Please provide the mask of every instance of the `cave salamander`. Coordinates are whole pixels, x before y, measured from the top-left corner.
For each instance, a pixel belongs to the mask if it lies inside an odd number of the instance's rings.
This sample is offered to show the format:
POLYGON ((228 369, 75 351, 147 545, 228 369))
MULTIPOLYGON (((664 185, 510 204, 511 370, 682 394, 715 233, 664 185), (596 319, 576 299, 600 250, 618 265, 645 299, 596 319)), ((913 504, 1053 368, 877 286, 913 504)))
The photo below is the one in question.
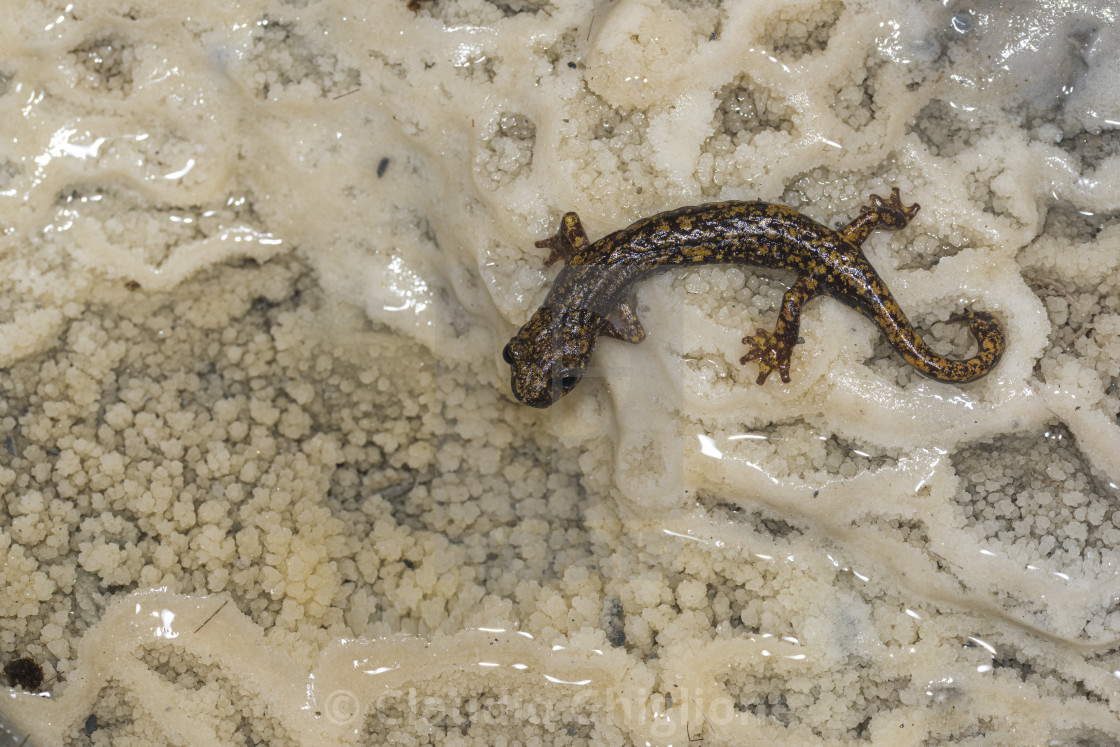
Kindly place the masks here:
POLYGON ((587 369, 600 334, 638 344, 646 335, 630 301, 633 285, 653 273, 677 267, 733 263, 789 270, 798 277, 783 297, 776 327, 742 339, 749 349, 739 362, 758 364, 758 385, 775 371, 788 384, 791 354, 798 340, 801 308, 818 294, 831 296, 862 312, 878 325, 896 351, 919 372, 942 382, 968 383, 985 375, 996 365, 1006 345, 1002 328, 990 313, 967 311, 947 321, 968 323, 979 345, 977 354, 965 360, 951 360, 935 352, 921 339, 860 247, 873 230, 902 230, 916 214, 920 205, 903 206, 897 187, 886 200, 874 194, 855 220, 835 231, 786 206, 758 201, 731 201, 684 207, 647 217, 591 243, 576 212, 564 214, 557 235, 536 244, 551 251, 546 266, 561 259, 566 262, 541 306, 503 349, 503 357, 511 367, 511 387, 518 400, 533 407, 548 407, 574 388, 587 369))

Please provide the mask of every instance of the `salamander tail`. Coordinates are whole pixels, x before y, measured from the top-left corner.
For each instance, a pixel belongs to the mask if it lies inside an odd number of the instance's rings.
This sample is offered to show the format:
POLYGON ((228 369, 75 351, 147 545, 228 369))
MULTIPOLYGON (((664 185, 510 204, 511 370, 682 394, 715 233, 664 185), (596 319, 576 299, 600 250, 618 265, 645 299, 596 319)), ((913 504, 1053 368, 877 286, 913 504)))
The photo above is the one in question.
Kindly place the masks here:
POLYGON ((1004 331, 996 318, 991 313, 967 311, 949 319, 947 323, 969 322, 970 330, 978 343, 978 351, 976 355, 964 361, 947 361, 952 364, 947 376, 936 376, 942 380, 964 383, 971 382, 984 376, 999 362, 1006 345, 1004 331))
POLYGON ((946 323, 968 322, 970 329, 978 344, 978 353, 965 360, 950 359, 934 351, 913 329, 904 317, 894 316, 881 325, 892 344, 907 362, 924 375, 940 381, 956 383, 966 383, 974 381, 989 373, 999 361, 1005 348, 1005 338, 1003 329, 995 317, 990 313, 968 311, 948 319, 946 323))

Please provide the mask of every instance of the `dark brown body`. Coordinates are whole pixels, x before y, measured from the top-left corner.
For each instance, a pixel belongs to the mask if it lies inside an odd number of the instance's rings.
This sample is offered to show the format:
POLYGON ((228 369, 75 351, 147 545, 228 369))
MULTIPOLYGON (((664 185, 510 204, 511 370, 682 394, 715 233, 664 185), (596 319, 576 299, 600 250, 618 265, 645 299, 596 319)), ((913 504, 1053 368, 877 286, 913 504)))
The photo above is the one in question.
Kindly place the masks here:
POLYGON ((654 272, 680 266, 735 263, 789 270, 799 274, 796 283, 785 295, 776 330, 743 338, 752 348, 740 361, 760 364, 759 385, 775 370, 788 383, 790 354, 797 340, 801 305, 821 292, 856 308, 875 321, 898 352, 919 371, 938 380, 964 383, 983 376, 996 364, 1004 348, 1003 333, 989 314, 969 313, 949 321, 969 321, 981 348, 975 357, 959 362, 936 354, 919 337, 859 247, 873 229, 905 227, 919 206, 902 207, 897 188, 887 201, 875 196, 856 220, 837 232, 784 206, 761 202, 726 202, 681 208, 646 218, 590 244, 575 213, 567 213, 556 236, 537 245, 553 249, 548 264, 561 257, 567 261, 541 307, 504 349, 504 356, 511 365, 511 388, 522 403, 546 408, 575 385, 588 365, 600 333, 638 343, 645 334, 628 301, 634 284, 654 272))

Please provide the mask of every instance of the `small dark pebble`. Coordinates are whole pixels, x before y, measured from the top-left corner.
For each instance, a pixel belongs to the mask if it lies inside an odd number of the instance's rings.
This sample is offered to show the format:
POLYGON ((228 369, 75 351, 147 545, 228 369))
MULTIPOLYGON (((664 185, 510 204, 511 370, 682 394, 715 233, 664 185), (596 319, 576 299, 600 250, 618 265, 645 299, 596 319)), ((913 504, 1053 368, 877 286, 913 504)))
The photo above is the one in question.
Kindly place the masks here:
POLYGON ((87 719, 84 726, 86 736, 91 736, 98 727, 98 723, 96 714, 91 714, 87 719))
POLYGON ((379 178, 383 177, 384 174, 389 166, 390 160, 388 157, 382 157, 379 162, 376 169, 376 176, 379 178))

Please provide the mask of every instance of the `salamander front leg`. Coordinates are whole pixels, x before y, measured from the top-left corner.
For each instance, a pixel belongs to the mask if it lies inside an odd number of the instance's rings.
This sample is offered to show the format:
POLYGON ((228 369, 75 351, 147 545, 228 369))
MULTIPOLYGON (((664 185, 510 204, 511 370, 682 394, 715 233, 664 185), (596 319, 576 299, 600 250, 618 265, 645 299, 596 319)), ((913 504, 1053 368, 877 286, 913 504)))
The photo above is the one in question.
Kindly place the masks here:
POLYGON ((899 189, 894 187, 889 198, 885 200, 878 195, 871 195, 871 205, 862 207, 858 217, 838 232, 855 246, 860 246, 873 230, 880 229, 896 230, 906 227, 921 207, 916 203, 907 207, 902 204, 899 189))
POLYGON ((549 266, 559 259, 570 260, 576 253, 589 247, 590 243, 576 212, 568 212, 563 216, 559 230, 553 237, 538 241, 534 244, 539 248, 550 248, 550 254, 545 262, 545 266, 549 266))
POLYGON ((642 325, 629 301, 621 301, 616 309, 617 319, 609 319, 604 323, 602 334, 631 343, 639 343, 644 340, 646 334, 642 325))
POLYGON ((744 337, 742 343, 750 345, 750 351, 739 360, 742 365, 753 361, 759 365, 758 384, 762 386, 770 373, 777 371, 785 384, 790 382, 789 370, 792 351, 798 340, 801 306, 818 293, 819 281, 807 275, 801 275, 794 284, 783 296, 781 311, 774 332, 769 332, 759 327, 755 336, 744 337))

